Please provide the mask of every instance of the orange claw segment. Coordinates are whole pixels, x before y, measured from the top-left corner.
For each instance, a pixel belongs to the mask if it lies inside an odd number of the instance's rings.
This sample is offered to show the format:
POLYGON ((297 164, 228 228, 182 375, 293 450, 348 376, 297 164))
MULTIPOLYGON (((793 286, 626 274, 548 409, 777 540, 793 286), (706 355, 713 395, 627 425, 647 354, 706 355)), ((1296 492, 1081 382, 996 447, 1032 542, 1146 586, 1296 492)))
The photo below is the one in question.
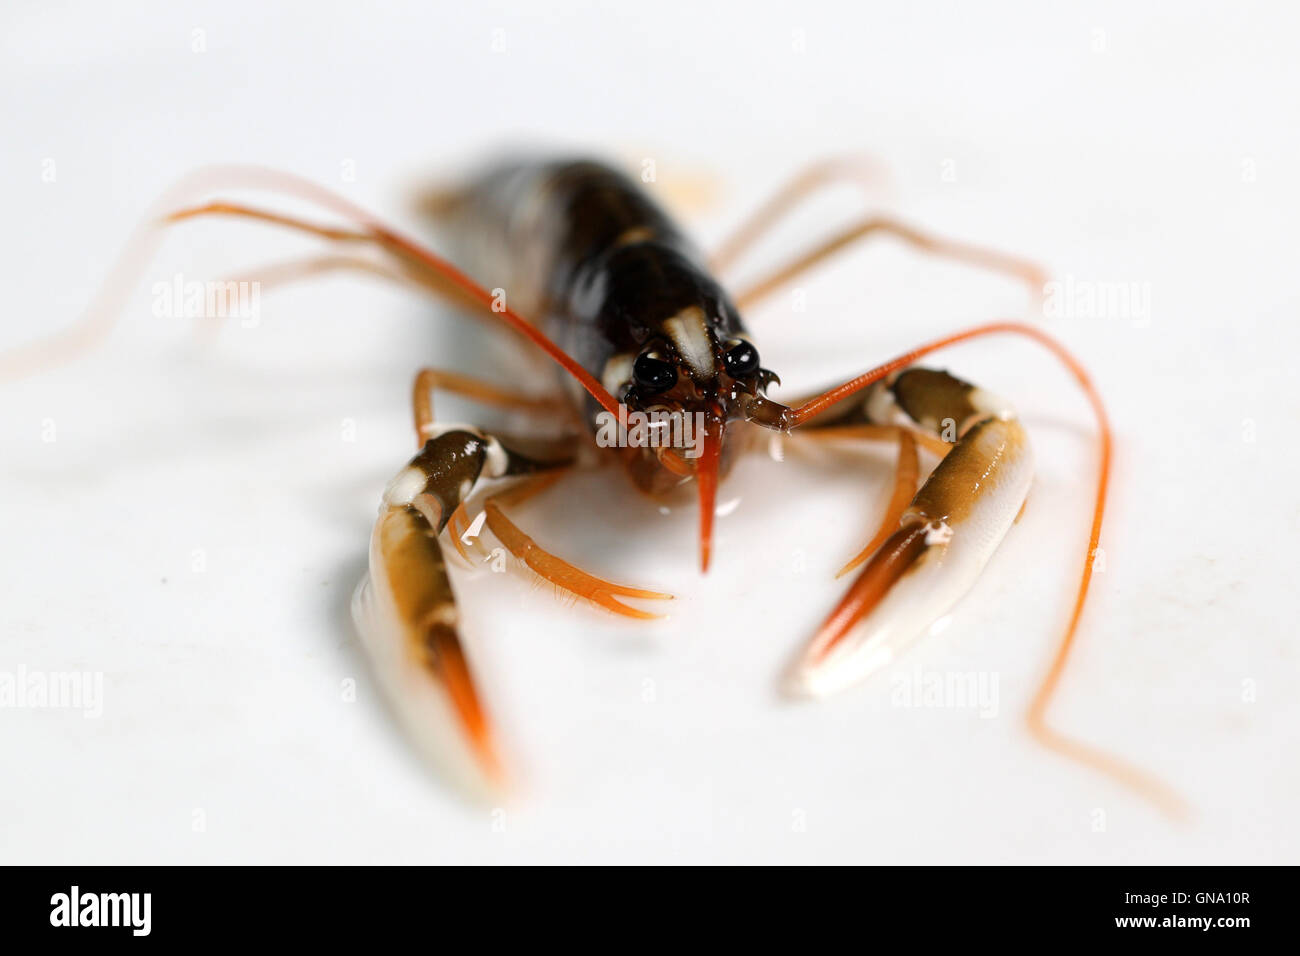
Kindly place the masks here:
POLYGON ((487 717, 474 683, 470 669, 459 640, 454 629, 437 620, 430 620, 424 627, 422 646, 427 666, 439 676, 484 772, 498 787, 506 782, 504 767, 487 717))
POLYGON ((494 501, 489 500, 485 505, 486 521, 489 528, 509 551, 545 580, 596 605, 621 615, 638 619, 656 619, 663 616, 636 608, 619 601, 616 597, 659 600, 673 600, 671 594, 627 587, 603 580, 587 573, 542 548, 511 521, 494 501))
POLYGON ((912 567, 926 548, 927 526, 922 522, 912 522, 893 533, 863 570, 833 612, 828 617, 809 646, 809 657, 815 660, 823 659, 851 629, 876 606, 897 580, 912 567))
POLYGON ((894 486, 884 517, 876 534, 860 552, 837 573, 836 578, 841 577, 859 566, 873 554, 896 529, 904 511, 917 491, 919 470, 916 442, 912 433, 906 429, 898 429, 899 451, 894 486))

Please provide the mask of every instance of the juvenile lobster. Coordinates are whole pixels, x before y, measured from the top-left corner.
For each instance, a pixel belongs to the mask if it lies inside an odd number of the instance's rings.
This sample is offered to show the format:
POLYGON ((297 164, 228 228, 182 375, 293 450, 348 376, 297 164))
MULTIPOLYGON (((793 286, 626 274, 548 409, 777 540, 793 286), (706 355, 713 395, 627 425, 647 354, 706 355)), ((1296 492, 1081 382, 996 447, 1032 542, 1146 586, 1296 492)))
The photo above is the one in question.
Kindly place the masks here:
POLYGON ((296 178, 241 168, 214 170, 178 188, 179 196, 210 185, 268 186, 306 196, 350 220, 352 228, 329 227, 231 202, 210 202, 177 211, 174 197, 164 197, 168 223, 209 215, 241 216, 303 230, 335 242, 379 247, 386 259, 334 258, 325 267, 356 266, 407 279, 502 323, 554 359, 571 394, 569 411, 588 425, 587 433, 543 442, 435 420, 430 394, 442 388, 491 405, 557 414, 561 405, 451 372, 424 368, 415 378, 413 401, 419 451, 386 487, 370 544, 368 577, 354 598, 353 613, 382 682, 418 747, 477 789, 493 789, 507 778, 460 636, 459 617, 442 541, 460 549, 470 496, 497 479, 519 479, 485 498, 483 520, 504 547, 548 582, 609 611, 632 617, 654 616, 625 600, 659 600, 670 596, 601 580, 552 554, 518 528, 504 510, 554 481, 601 428, 635 413, 700 424, 691 450, 663 442, 621 442, 613 450, 638 488, 656 495, 693 480, 698 488, 700 569, 710 567, 717 486, 753 435, 769 431, 895 440, 898 460, 892 497, 877 534, 847 568, 862 568, 792 668, 786 684, 793 692, 820 695, 842 689, 884 666, 966 594, 1022 509, 1034 467, 1027 433, 1007 402, 948 373, 914 364, 939 348, 988 334, 1024 335, 1050 350, 1080 383, 1099 421, 1101 450, 1093 520, 1071 620, 1027 718, 1039 740, 1124 782, 1168 809, 1177 799, 1143 772, 1048 729, 1044 715, 1065 664, 1084 607, 1105 504, 1111 441, 1105 410, 1086 372, 1060 344, 1031 325, 1000 321, 942 337, 814 397, 782 405, 765 393, 779 379, 763 365, 739 311, 863 236, 890 234, 931 252, 1006 272, 1040 288, 1039 270, 1015 258, 933 237, 887 218, 869 217, 781 267, 733 299, 712 276, 710 268, 733 258, 801 196, 838 174, 835 165, 820 166, 785 189, 710 263, 639 184, 609 166, 589 161, 509 161, 428 204, 453 246, 457 267, 330 193, 296 178), (918 443, 941 457, 931 474, 919 484, 918 443))

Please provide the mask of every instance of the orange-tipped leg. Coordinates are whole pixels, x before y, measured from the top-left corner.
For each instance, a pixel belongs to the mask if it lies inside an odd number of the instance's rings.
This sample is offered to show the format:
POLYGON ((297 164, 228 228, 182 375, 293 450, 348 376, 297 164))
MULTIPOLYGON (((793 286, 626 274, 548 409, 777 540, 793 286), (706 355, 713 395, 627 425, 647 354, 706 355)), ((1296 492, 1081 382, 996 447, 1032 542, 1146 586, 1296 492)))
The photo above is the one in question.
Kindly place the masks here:
POLYGON ((627 587, 603 580, 587 573, 542 548, 510 520, 495 501, 489 499, 485 505, 487 525, 507 549, 541 577, 560 588, 609 611, 625 616, 640 619, 655 619, 662 616, 633 607, 616 599, 622 597, 637 599, 672 600, 674 595, 665 593, 627 587))

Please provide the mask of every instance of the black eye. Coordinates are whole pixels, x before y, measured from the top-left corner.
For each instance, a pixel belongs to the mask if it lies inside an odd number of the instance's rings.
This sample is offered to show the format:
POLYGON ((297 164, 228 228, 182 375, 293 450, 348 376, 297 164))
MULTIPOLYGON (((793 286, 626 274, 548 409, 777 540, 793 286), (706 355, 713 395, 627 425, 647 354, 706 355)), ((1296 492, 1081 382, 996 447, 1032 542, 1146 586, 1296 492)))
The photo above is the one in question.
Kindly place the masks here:
POLYGON ((668 362, 647 353, 639 356, 634 362, 633 373, 637 385, 646 392, 653 393, 661 392, 670 388, 676 383, 677 375, 675 367, 668 362))
POLYGON ((757 351, 750 343, 742 341, 725 353, 724 360, 728 373, 733 377, 741 377, 753 374, 759 367, 760 361, 757 351))

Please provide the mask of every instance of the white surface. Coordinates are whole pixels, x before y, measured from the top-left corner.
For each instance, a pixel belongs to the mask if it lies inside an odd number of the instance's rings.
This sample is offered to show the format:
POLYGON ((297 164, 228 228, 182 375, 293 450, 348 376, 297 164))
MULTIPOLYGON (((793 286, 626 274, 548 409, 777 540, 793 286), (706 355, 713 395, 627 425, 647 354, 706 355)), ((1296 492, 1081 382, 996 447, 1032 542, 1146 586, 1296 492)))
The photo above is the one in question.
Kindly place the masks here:
MULTIPOLYGON (((0 710, 0 858, 7 862, 424 861, 1296 862, 1299 795, 1295 615, 1297 288, 1295 270, 1298 146, 1295 8, 1275 3, 1191 10, 1123 2, 1070 12, 1053 5, 800 4, 795 15, 727 5, 554 5, 545 13, 487 3, 356 10, 224 2, 186 5, 8 4, 0 21, 3 349, 72 322, 151 200, 178 175, 215 160, 255 161, 305 174, 408 226, 410 189, 504 143, 545 142, 656 161, 663 186, 711 173, 723 188, 710 210, 685 214, 705 243, 716 240, 783 178, 814 157, 867 151, 893 173, 875 203, 939 232, 1039 258, 1060 278, 1150 283, 1151 319, 1038 317, 1094 370, 1119 437, 1106 557, 1053 722, 1159 773, 1196 807, 1195 822, 1180 829, 1109 782, 1037 749, 1019 719, 1066 613, 1092 493, 1093 427, 1073 384, 1035 348, 1006 340, 964 347, 938 362, 1003 394, 1023 411, 1040 464, 1028 511, 944 632, 923 642, 895 671, 818 706, 782 703, 775 681, 839 592, 832 573, 863 541, 884 498, 890 453, 744 461, 720 497, 742 503, 719 523, 714 572, 696 572, 693 505, 662 516, 613 470, 580 477, 518 513, 535 537, 610 578, 677 592, 672 620, 640 629, 561 602, 513 575, 459 576, 474 654, 529 791, 504 811, 464 805, 418 764, 377 697, 346 613, 382 485, 409 455, 408 381, 425 361, 511 376, 510 366, 416 296, 366 280, 337 278, 264 296, 259 328, 230 327, 215 350, 196 348, 183 321, 152 317, 149 287, 176 274, 208 279, 313 248, 278 231, 230 222, 190 225, 168 239, 106 347, 76 363, 0 389, 1 669, 103 671, 103 718, 41 709, 0 710), (899 682, 917 670, 997 675, 999 714, 892 706, 899 682)), ((805 314, 781 300, 749 317, 762 354, 793 391, 832 382, 928 337, 1028 308, 1016 285, 882 243, 856 251, 808 282, 805 314)), ((770 260, 865 207, 844 188, 813 204, 765 247, 770 260)))

